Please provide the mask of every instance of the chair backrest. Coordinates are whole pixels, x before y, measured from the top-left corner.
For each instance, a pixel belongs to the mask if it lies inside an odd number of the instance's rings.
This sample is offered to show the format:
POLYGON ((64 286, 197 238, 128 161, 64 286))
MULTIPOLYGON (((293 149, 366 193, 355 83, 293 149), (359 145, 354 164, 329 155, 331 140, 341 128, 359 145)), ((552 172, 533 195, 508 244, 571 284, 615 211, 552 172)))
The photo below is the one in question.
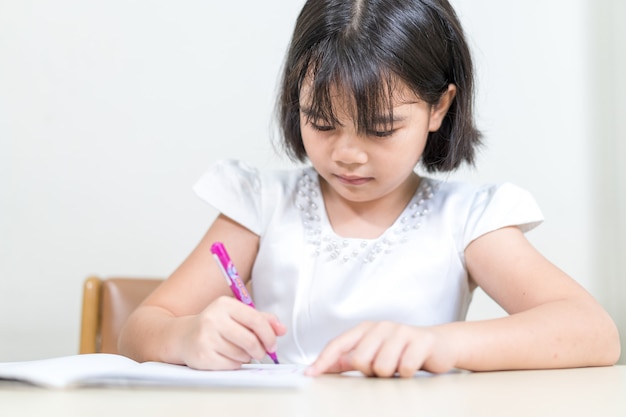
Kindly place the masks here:
POLYGON ((85 280, 83 288, 83 299, 81 323, 80 353, 117 353, 117 340, 121 329, 130 314, 163 280, 159 279, 133 278, 110 278, 104 279, 93 276, 85 280))

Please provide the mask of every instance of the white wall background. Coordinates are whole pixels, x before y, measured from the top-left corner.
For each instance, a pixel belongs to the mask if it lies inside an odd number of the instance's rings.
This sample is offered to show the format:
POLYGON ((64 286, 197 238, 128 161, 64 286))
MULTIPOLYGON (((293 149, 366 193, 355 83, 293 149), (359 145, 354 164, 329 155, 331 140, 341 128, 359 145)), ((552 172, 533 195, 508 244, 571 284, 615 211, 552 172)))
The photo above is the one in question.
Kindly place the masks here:
MULTIPOLYGON (((269 138, 278 73, 295 18, 303 2, 282 0, 225 2, 190 0, 179 2, 137 0, 90 2, 75 0, 0 0, 0 362, 77 353, 82 282, 87 275, 167 276, 195 245, 216 214, 194 197, 190 187, 212 160, 233 156, 264 168, 288 164, 275 154, 269 138)), ((616 138, 624 138, 624 86, 607 81, 626 70, 621 46, 626 37, 617 16, 624 16, 624 1, 608 0, 599 5, 592 0, 453 0, 468 34, 479 70, 477 111, 486 142, 476 172, 464 171, 454 176, 472 181, 512 181, 532 191, 543 209, 547 222, 528 236, 542 252, 597 296, 626 328, 620 300, 626 293, 618 272, 626 269, 624 262, 624 221, 618 218, 626 206, 626 174, 615 153, 626 151, 616 138)), ((480 292, 469 316, 473 319, 503 314, 501 310, 480 292)))

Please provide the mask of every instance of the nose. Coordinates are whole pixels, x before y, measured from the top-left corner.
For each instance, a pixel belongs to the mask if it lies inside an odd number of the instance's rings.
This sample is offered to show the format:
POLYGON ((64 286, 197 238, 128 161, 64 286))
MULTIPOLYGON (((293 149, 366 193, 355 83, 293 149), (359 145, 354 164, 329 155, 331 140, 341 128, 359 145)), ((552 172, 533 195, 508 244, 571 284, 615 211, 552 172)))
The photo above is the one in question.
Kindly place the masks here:
POLYGON ((366 163, 368 159, 368 155, 365 149, 365 145, 362 138, 355 134, 349 133, 344 133, 336 138, 331 156, 334 162, 346 165, 357 164, 362 164, 366 163))

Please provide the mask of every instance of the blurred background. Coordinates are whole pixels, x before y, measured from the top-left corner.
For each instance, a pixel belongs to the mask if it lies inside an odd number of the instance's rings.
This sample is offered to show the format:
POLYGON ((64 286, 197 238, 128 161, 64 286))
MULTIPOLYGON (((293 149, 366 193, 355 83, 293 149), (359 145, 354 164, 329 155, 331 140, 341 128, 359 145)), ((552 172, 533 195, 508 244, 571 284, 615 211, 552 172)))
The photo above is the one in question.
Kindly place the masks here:
MULTIPOLYGON (((116 0, 89 2, 78 0, 0 0, 0 361, 26 360, 78 353, 82 282, 88 275, 115 276, 167 277, 194 247, 216 214, 193 194, 191 186, 213 160, 235 157, 262 168, 291 166, 271 145, 276 138, 273 110, 277 81, 285 50, 302 0, 180 1, 116 0)), ((602 301, 626 335, 626 285, 622 279, 626 266, 626 167, 620 160, 626 156, 626 27, 626 2, 619 0, 452 0, 466 31, 477 64, 477 114, 486 139, 475 169, 464 169, 449 177, 474 182, 513 182, 533 192, 547 220, 527 237, 550 259, 602 301)), ((504 315, 502 310, 478 290, 468 318, 473 320, 504 315)))

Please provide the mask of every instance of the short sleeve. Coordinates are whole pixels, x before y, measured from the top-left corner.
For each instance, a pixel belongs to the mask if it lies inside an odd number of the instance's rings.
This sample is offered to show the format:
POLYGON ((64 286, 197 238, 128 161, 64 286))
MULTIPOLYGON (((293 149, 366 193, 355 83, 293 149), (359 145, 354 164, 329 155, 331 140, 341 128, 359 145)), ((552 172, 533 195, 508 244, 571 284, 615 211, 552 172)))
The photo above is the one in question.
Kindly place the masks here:
POLYGON ((533 229, 543 221, 543 215, 534 198, 528 191, 509 183, 487 186, 478 190, 475 195, 468 216, 464 233, 463 246, 464 248, 477 238, 487 233, 504 227, 513 226, 519 227, 524 233, 533 229))
POLYGON ((258 171, 239 161, 231 160, 216 161, 200 178, 193 187, 196 194, 204 201, 226 216, 239 223, 256 234, 260 234, 261 224, 261 183, 258 171))

